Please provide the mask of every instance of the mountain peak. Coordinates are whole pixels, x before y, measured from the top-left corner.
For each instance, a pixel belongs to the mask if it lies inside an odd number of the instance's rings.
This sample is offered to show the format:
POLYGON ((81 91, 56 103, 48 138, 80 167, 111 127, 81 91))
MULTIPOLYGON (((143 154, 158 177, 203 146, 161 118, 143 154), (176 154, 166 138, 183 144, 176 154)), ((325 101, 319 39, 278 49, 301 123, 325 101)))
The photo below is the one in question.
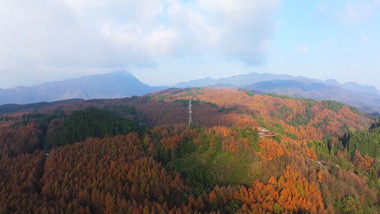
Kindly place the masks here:
POLYGON ((347 82, 342 85, 342 87, 343 87, 350 90, 357 91, 365 93, 376 94, 374 95, 379 95, 379 93, 375 86, 365 85, 364 86, 354 82, 347 82))
POLYGON ((39 102, 43 101, 48 102, 65 99, 73 99, 78 98, 83 99, 106 98, 117 98, 142 95, 157 90, 165 88, 163 87, 151 87, 141 82, 132 74, 122 69, 121 71, 103 74, 84 76, 79 78, 54 82, 50 82, 30 87, 19 87, 0 91, 0 104, 7 104, 11 103, 16 104, 22 104, 39 102))
POLYGON ((329 85, 340 85, 338 81, 334 79, 327 79, 324 81, 323 82, 329 85))

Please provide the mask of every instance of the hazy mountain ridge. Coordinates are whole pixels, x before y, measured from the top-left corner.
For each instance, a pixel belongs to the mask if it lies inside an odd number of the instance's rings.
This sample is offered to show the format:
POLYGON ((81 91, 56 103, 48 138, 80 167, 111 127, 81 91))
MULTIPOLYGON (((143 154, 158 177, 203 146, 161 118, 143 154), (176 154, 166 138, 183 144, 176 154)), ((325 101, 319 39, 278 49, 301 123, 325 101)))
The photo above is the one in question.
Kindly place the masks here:
POLYGON ((331 86, 336 86, 349 90, 357 92, 366 93, 380 96, 380 94, 378 90, 374 86, 370 85, 363 85, 353 82, 347 82, 342 84, 337 81, 334 79, 321 80, 308 78, 306 77, 301 77, 303 78, 298 77, 297 79, 302 79, 314 82, 320 83, 331 86))
POLYGON ((186 88, 189 87, 201 87, 219 85, 221 84, 235 86, 240 86, 247 85, 263 81, 265 81, 277 79, 293 79, 294 77, 284 74, 279 75, 277 74, 271 74, 267 73, 261 74, 253 72, 254 73, 245 74, 241 74, 225 78, 215 79, 209 77, 202 79, 193 80, 186 82, 181 82, 177 84, 174 85, 174 87, 186 88))
POLYGON ((327 85, 322 83, 314 82, 306 80, 272 80, 270 81, 265 81, 245 86, 243 88, 253 91, 258 91, 266 93, 272 93, 286 95, 290 96, 297 97, 309 98, 319 100, 333 100, 347 104, 359 108, 360 110, 369 112, 374 111, 380 111, 380 96, 367 93, 350 90, 341 87, 336 85, 327 85))
MULTIPOLYGON (((296 77, 284 74, 280 75, 267 73, 262 74, 256 73, 249 73, 232 76, 227 78, 215 79, 208 77, 203 79, 193 80, 176 84, 173 87, 183 88, 213 86, 211 87, 226 87, 233 86, 241 87, 256 93, 271 93, 287 95, 296 97, 309 98, 320 100, 333 100, 345 103, 356 107, 363 111, 370 112, 380 111, 380 94, 374 86, 365 86, 352 82, 341 84, 333 79, 323 81, 301 76, 296 77)), ((29 87, 19 87, 11 89, 0 89, 0 104, 23 104, 43 102, 52 102, 60 100, 75 99, 117 98, 143 95, 152 92, 168 88, 167 86, 157 87, 152 87, 141 82, 131 74, 125 71, 118 72, 99 75, 86 76, 75 79, 45 83, 40 85, 29 87)))
POLYGON ((376 88, 376 87, 368 85, 363 86, 354 82, 348 82, 343 84, 343 88, 349 89, 351 90, 364 92, 373 94, 378 95, 380 94, 376 88))
POLYGON ((253 72, 248 74, 241 74, 225 78, 215 79, 209 77, 202 79, 193 80, 186 82, 181 82, 173 86, 176 87, 184 88, 189 87, 199 87, 212 86, 220 84, 235 86, 241 86, 248 85, 260 82, 274 80, 304 80, 312 82, 321 83, 327 85, 338 86, 342 88, 354 91, 368 93, 376 95, 380 95, 379 91, 373 86, 368 85, 364 85, 364 86, 354 82, 347 82, 342 84, 334 79, 321 80, 315 79, 310 78, 302 76, 297 76, 297 77, 285 74, 276 74, 264 73, 262 74, 253 72))
POLYGON ((166 88, 167 87, 152 87, 141 82, 131 74, 125 71, 120 71, 120 72, 98 75, 86 76, 75 79, 53 82, 45 83, 40 85, 29 87, 18 87, 11 89, 4 89, 0 90, 0 104, 23 104, 39 102, 48 102, 60 100, 73 99, 116 98, 142 95, 154 91, 166 88))
POLYGON ((310 98, 320 100, 333 100, 345 103, 356 107, 363 111, 369 112, 380 111, 380 94, 374 86, 362 85, 353 82, 349 82, 342 84, 333 79, 324 80, 319 80, 301 76, 296 77, 289 75, 283 75, 264 73, 265 74, 253 73, 249 73, 226 78, 216 79, 208 78, 179 83, 174 86, 182 88, 193 87, 198 87, 226 85, 242 87, 254 92, 271 93, 286 95, 297 97, 310 98))

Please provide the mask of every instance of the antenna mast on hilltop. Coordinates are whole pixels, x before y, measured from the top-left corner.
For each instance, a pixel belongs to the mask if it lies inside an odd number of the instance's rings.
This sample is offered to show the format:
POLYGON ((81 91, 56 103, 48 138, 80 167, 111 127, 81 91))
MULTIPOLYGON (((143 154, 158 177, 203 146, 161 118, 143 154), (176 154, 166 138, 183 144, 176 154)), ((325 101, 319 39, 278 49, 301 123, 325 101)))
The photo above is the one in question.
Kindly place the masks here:
POLYGON ((190 127, 192 120, 192 111, 191 106, 192 108, 191 100, 190 98, 189 103, 189 108, 188 106, 189 112, 188 110, 189 116, 189 121, 188 122, 190 127))

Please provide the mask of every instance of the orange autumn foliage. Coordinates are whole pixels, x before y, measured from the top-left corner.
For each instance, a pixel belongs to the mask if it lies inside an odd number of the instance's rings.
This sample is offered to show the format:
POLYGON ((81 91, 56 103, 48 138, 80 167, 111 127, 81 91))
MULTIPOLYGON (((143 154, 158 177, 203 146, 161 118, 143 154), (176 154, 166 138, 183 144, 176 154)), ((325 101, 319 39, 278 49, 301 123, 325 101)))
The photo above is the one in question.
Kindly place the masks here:
POLYGON ((280 156, 284 155, 284 152, 282 147, 274 140, 266 138, 265 138, 260 141, 259 145, 261 149, 260 155, 263 160, 272 160, 277 157, 280 156))
POLYGON ((321 193, 318 188, 318 186, 315 182, 309 183, 299 172, 295 171, 289 166, 287 166, 282 176, 277 181, 273 176, 268 180, 267 184, 256 180, 252 186, 247 189, 243 187, 239 190, 244 194, 235 194, 234 197, 244 202, 244 204, 240 212, 246 212, 242 209, 252 213, 264 213, 268 212, 273 213, 275 208, 281 208, 282 212, 289 213, 298 212, 300 211, 304 212, 319 213, 324 212, 325 208, 324 207, 321 193))
MULTIPOLYGON (((317 101, 311 109, 314 116, 299 125, 295 125, 295 120, 304 116, 306 112, 306 102, 300 100, 260 95, 249 96, 243 91, 206 88, 204 89, 175 89, 161 92, 143 97, 95 101, 74 101, 69 104, 58 104, 35 111, 42 112, 50 112, 61 107, 67 113, 83 108, 92 107, 106 108, 110 106, 114 109, 132 107, 137 111, 136 119, 141 116, 148 127, 140 136, 134 133, 124 136, 95 139, 91 138, 74 145, 63 146, 52 150, 48 159, 38 149, 42 140, 38 138, 42 132, 35 120, 27 121, 0 121, 1 172, 6 172, 1 177, 0 191, 10 189, 12 193, 1 194, 0 204, 13 212, 48 213, 72 212, 91 213, 114 212, 123 213, 213 213, 221 212, 233 202, 237 202, 236 210, 245 213, 271 213, 279 211, 286 213, 322 213, 326 211, 322 202, 321 193, 327 198, 337 195, 337 201, 345 196, 357 194, 360 202, 365 205, 365 197, 370 196, 371 200, 377 199, 364 179, 352 172, 342 170, 332 162, 322 163, 312 148, 307 147, 308 140, 321 139, 330 135, 339 136, 344 129, 343 124, 356 129, 364 128, 367 119, 344 105, 337 113, 317 101), (212 186, 202 192, 195 188, 190 191, 178 173, 156 158, 162 153, 168 157, 165 161, 177 160, 188 155, 198 147, 202 147, 206 152, 215 155, 213 163, 222 169, 224 162, 217 162, 220 154, 236 157, 236 162, 240 161, 240 155, 244 154, 248 162, 238 169, 244 174, 249 174, 247 179, 234 181, 234 186, 212 186), (265 126, 279 133, 279 142, 267 138, 261 139, 258 144, 249 136, 241 134, 245 130, 253 130, 258 126, 265 126), (194 127, 189 128, 185 124, 187 120, 187 100, 193 98, 193 115, 194 127), (23 149, 31 147, 39 151, 31 155, 22 154, 23 149), (27 209, 19 210, 18 203, 27 209), (329 172, 330 169, 336 171, 336 176, 329 172), (187 152, 185 145, 191 148, 187 152)), ((366 170, 371 169, 374 160, 358 153, 351 159, 355 165, 366 170)), ((218 177, 226 176, 226 171, 207 168, 204 175, 213 170, 218 177)), ((204 153, 194 158, 209 167, 204 153)), ((351 157, 347 152, 337 151, 337 157, 346 159, 351 157)), ((53 119, 50 125, 59 124, 61 119, 53 119)), ((225 162, 232 167, 237 163, 225 162)), ((228 182, 220 182, 219 185, 228 185, 228 182)), ((187 181, 186 173, 180 174, 187 181)), ((339 143, 338 137, 332 143, 339 143)), ((200 175, 199 170, 192 175, 200 175)), ((122 115, 127 118, 132 115, 122 115)))
POLYGON ((358 166, 363 169, 368 171, 369 170, 370 170, 372 165, 374 161, 375 160, 367 155, 363 156, 362 156, 358 150, 356 150, 352 159, 353 159, 353 163, 357 166, 358 166))

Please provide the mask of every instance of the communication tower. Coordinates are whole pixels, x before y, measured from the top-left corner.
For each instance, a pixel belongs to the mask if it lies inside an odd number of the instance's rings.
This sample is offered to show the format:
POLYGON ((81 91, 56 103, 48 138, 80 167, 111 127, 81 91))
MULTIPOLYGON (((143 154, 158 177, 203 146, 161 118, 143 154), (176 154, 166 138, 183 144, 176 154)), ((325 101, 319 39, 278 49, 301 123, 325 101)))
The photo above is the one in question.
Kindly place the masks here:
POLYGON ((190 126, 192 122, 192 111, 191 106, 192 108, 191 98, 189 101, 189 105, 188 109, 190 110, 188 110, 189 116, 189 122, 188 120, 189 126, 190 126))

